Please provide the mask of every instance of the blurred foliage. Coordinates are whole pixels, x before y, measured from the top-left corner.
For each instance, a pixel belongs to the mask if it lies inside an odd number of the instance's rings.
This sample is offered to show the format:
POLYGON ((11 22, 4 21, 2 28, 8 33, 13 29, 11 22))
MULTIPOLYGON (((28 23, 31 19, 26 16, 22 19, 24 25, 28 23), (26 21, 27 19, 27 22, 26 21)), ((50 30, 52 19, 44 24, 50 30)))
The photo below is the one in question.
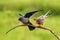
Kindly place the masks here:
POLYGON ((53 11, 54 15, 60 15, 60 11, 59 13, 60 9, 60 0, 0 0, 0 11, 7 10, 15 10, 19 11, 32 10, 40 9, 44 9, 44 11, 51 10, 53 11))
POLYGON ((30 19, 31 22, 35 25, 37 24, 32 20, 35 18, 41 15, 46 13, 48 10, 52 10, 52 13, 50 17, 48 17, 44 25, 45 26, 47 26, 51 28, 59 35, 60 35, 60 0, 0 0, 0 40, 57 40, 50 32, 40 29, 36 29, 33 31, 29 31, 27 27, 23 27, 25 28, 21 27, 16 29, 10 32, 6 35, 5 36, 5 32, 9 30, 11 28, 12 28, 17 25, 22 24, 20 21, 18 21, 19 16, 18 15, 19 13, 23 14, 27 14, 26 13, 34 10, 43 9, 43 11, 42 12, 38 12, 38 14, 33 15, 30 19))

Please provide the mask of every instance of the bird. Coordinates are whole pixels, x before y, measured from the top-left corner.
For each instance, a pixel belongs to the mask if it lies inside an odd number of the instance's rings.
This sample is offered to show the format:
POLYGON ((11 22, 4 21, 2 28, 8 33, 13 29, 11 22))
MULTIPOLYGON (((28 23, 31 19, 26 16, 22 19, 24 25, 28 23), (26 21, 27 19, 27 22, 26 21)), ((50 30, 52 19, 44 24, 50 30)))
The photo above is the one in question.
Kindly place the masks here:
POLYGON ((29 18, 34 14, 37 12, 42 11, 42 9, 38 10, 37 10, 30 12, 26 13, 25 15, 19 14, 20 17, 17 19, 24 24, 16 26, 15 27, 7 31, 6 34, 12 30, 20 26, 26 26, 27 25, 30 31, 34 30, 35 28, 36 27, 30 25, 34 25, 30 22, 29 18))
POLYGON ((36 23, 37 25, 38 23, 38 27, 44 27, 44 23, 46 19, 50 14, 51 16, 51 10, 50 10, 45 14, 38 17, 39 18, 34 18, 34 20, 36 23))
POLYGON ((38 10, 37 10, 30 12, 29 12, 24 15, 20 14, 19 13, 20 17, 21 18, 17 19, 23 23, 23 25, 28 25, 29 31, 30 30, 31 31, 35 29, 35 27, 31 26, 30 25, 33 25, 29 20, 30 17, 37 12, 42 11, 42 9, 38 10), (27 24, 31 24, 29 25, 27 24))

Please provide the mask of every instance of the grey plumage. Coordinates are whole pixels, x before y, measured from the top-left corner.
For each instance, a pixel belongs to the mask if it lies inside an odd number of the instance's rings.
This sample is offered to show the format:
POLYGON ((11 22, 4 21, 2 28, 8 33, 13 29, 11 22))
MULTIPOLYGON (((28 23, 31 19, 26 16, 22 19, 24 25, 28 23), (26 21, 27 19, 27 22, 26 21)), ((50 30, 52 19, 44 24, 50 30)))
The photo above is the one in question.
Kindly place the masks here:
POLYGON ((20 14, 22 16, 19 18, 19 22, 20 21, 25 24, 27 24, 25 23, 31 24, 27 26, 29 27, 28 28, 31 30, 34 30, 36 28, 32 26, 29 26, 32 25, 32 24, 29 20, 30 17, 34 14, 39 11, 43 11, 42 10, 38 10, 30 12, 29 12, 25 15, 24 16, 20 14))
POLYGON ((34 26, 31 26, 32 24, 29 20, 30 17, 37 12, 39 11, 42 11, 42 10, 36 10, 36 11, 32 11, 32 12, 27 13, 26 15, 19 14, 20 17, 19 18, 18 20, 21 21, 23 23, 23 25, 19 25, 14 27, 15 27, 9 30, 6 32, 6 34, 12 30, 18 27, 18 26, 25 26, 27 24, 27 25, 30 31, 34 30, 35 28, 34 26), (29 26, 28 24, 30 24, 29 26), (28 24, 27 24, 28 23, 28 24))
POLYGON ((44 23, 42 22, 45 21, 46 18, 51 14, 51 10, 49 10, 46 14, 39 17, 38 16, 39 21, 38 19, 38 24, 44 23))

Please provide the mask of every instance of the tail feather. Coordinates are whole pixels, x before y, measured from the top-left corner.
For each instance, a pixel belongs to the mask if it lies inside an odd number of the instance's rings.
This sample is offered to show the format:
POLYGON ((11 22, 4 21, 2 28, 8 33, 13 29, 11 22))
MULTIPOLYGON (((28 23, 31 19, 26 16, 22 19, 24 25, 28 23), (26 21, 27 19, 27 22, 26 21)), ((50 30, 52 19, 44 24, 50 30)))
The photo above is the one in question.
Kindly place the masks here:
POLYGON ((29 30, 31 31, 35 29, 35 27, 30 25, 28 25, 29 30))
POLYGON ((50 10, 44 15, 47 16, 51 15, 51 10, 50 10))

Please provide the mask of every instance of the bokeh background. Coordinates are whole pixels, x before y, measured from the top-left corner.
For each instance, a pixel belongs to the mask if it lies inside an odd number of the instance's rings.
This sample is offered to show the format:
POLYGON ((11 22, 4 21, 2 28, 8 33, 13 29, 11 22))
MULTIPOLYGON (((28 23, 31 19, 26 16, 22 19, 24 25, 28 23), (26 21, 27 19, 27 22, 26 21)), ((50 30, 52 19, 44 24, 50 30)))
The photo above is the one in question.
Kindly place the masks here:
POLYGON ((49 27, 53 30, 60 36, 60 0, 0 0, 0 40, 58 40, 48 31, 36 28, 34 31, 29 31, 29 30, 27 26, 23 27, 20 27, 13 30, 6 35, 5 33, 10 29, 16 26, 17 25, 22 24, 19 20, 18 22, 19 15, 18 14, 20 13, 25 15, 26 13, 32 11, 40 9, 44 9, 43 10, 42 12, 39 12, 33 15, 30 19, 30 21, 34 24, 32 25, 36 25, 36 24, 33 19, 40 16, 41 15, 45 14, 48 10, 52 10, 52 14, 47 18, 44 25, 45 27, 49 27))

